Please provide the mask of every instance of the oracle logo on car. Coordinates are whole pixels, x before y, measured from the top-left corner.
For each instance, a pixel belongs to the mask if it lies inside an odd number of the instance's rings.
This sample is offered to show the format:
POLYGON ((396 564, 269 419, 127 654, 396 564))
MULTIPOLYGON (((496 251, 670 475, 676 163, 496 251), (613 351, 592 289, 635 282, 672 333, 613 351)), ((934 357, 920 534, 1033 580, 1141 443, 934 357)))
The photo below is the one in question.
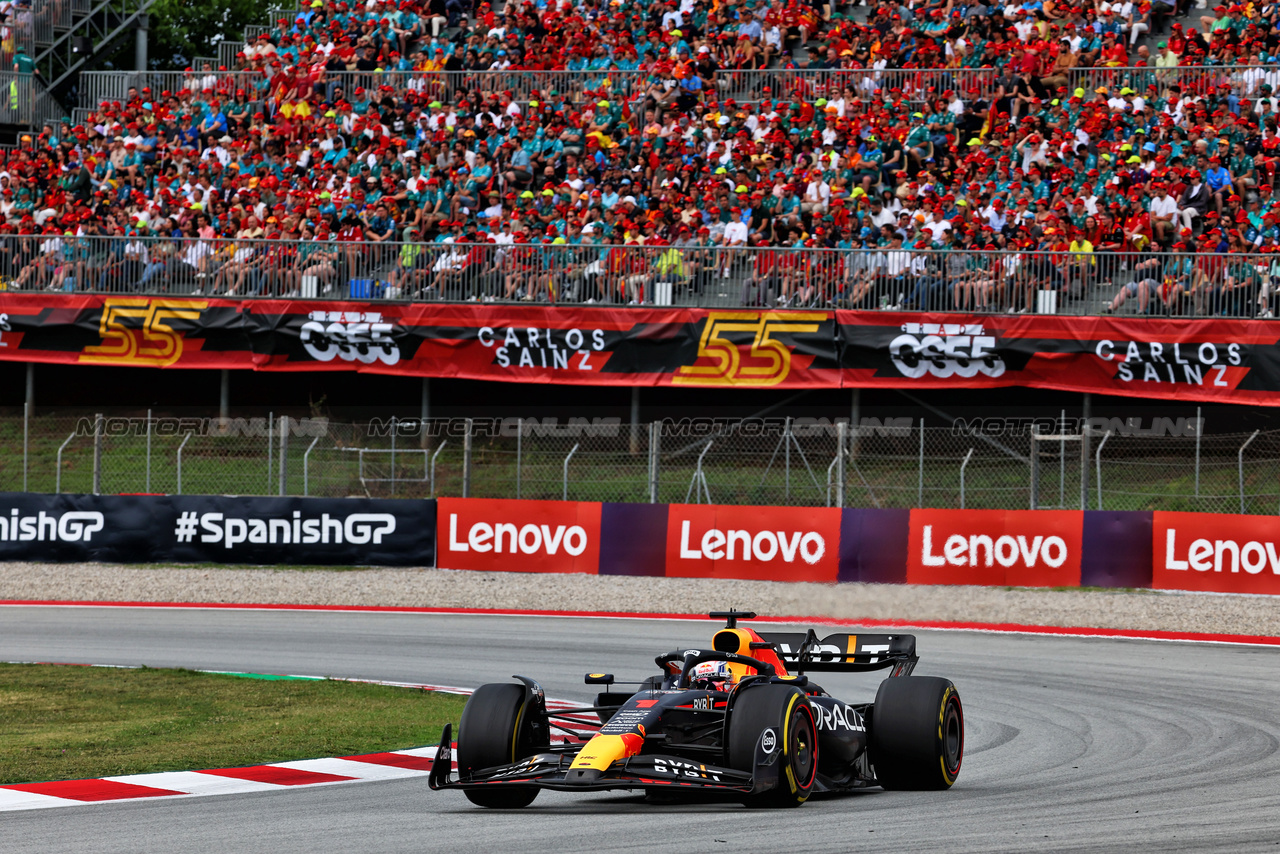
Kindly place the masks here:
POLYGON ((827 508, 725 507, 698 505, 671 505, 668 510, 666 575, 673 576, 833 582, 837 579, 840 510, 827 508))
POLYGON ((601 505, 593 502, 528 501, 495 499, 446 499, 439 499, 437 518, 438 563, 441 568, 495 571, 572 572, 595 573, 598 569, 601 505))
POLYGON ((1154 561, 1152 583, 1153 588, 1238 593, 1280 593, 1280 538, 1275 530, 1274 517, 1211 514, 1156 512, 1153 516, 1152 532, 1154 561))
POLYGON ((978 511, 912 510, 909 531, 907 579, 909 583, 1039 586, 1079 586, 1081 535, 1083 514, 1070 511, 978 511))

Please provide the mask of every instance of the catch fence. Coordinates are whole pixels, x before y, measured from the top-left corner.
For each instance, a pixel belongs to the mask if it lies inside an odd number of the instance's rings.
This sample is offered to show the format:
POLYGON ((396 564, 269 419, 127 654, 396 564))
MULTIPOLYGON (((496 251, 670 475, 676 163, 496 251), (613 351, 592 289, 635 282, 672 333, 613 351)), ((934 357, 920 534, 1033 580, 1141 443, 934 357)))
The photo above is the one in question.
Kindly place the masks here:
POLYGON ((251 240, 37 235, 0 237, 0 289, 163 296, 187 295, 421 302, 530 302, 551 304, 668 305, 708 307, 804 307, 1081 315, 1108 313, 1169 316, 1270 317, 1279 311, 1280 255, 1272 253, 1098 252, 906 249, 901 247, 830 249, 787 247, 729 247, 690 240, 667 245, 615 245, 591 243, 572 228, 568 243, 488 243, 456 227, 457 237, 436 243, 251 240))
POLYGON ((147 412, 138 416, 0 416, 0 491, 341 496, 420 498, 441 496, 635 502, 916 508, 1170 510, 1273 515, 1280 512, 1280 431, 1204 435, 1199 418, 1161 419, 1149 423, 1109 420, 1014 427, 865 419, 858 425, 815 419, 662 421, 634 425, 614 419, 389 419, 355 423, 275 415, 228 419, 160 416, 147 412))

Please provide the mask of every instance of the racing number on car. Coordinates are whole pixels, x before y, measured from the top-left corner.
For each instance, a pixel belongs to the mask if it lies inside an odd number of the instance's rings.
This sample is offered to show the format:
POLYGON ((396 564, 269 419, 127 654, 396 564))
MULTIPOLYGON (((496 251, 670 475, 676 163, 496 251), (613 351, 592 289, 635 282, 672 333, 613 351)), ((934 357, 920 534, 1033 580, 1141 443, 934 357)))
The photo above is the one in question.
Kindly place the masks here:
POLYGON ((737 385, 770 386, 779 384, 787 378, 791 369, 792 349, 773 336, 785 333, 811 333, 819 331, 821 322, 829 318, 825 312, 710 312, 707 318, 698 347, 698 359, 711 359, 715 365, 682 365, 672 380, 673 384, 694 385, 737 385), (750 360, 763 361, 767 364, 743 364, 739 345, 733 343, 725 336, 734 333, 749 333, 754 336, 747 353, 750 360))

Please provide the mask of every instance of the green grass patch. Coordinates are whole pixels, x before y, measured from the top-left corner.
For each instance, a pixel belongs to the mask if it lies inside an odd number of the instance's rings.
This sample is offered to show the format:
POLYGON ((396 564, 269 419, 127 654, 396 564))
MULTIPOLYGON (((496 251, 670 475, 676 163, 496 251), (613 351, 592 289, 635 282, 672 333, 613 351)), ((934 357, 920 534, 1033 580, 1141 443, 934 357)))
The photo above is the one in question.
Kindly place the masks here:
POLYGON ((182 770, 199 770, 404 749, 437 743, 445 723, 459 719, 466 697, 411 689, 328 680, 264 680, 173 669, 125 669, 37 665, 0 665, 0 784, 5 784, 182 770))

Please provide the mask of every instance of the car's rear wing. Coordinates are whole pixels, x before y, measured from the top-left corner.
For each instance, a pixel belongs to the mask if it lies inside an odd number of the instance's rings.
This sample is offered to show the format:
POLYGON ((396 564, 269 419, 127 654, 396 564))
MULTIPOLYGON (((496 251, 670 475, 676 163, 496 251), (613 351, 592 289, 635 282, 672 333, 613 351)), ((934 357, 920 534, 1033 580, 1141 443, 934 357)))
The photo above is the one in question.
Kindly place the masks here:
POLYGON ((893 668, 892 677, 909 675, 918 661, 914 635, 860 634, 832 634, 820 640, 811 628, 806 634, 794 633, 758 633, 764 642, 772 647, 790 671, 800 674, 808 672, 862 672, 893 668))

